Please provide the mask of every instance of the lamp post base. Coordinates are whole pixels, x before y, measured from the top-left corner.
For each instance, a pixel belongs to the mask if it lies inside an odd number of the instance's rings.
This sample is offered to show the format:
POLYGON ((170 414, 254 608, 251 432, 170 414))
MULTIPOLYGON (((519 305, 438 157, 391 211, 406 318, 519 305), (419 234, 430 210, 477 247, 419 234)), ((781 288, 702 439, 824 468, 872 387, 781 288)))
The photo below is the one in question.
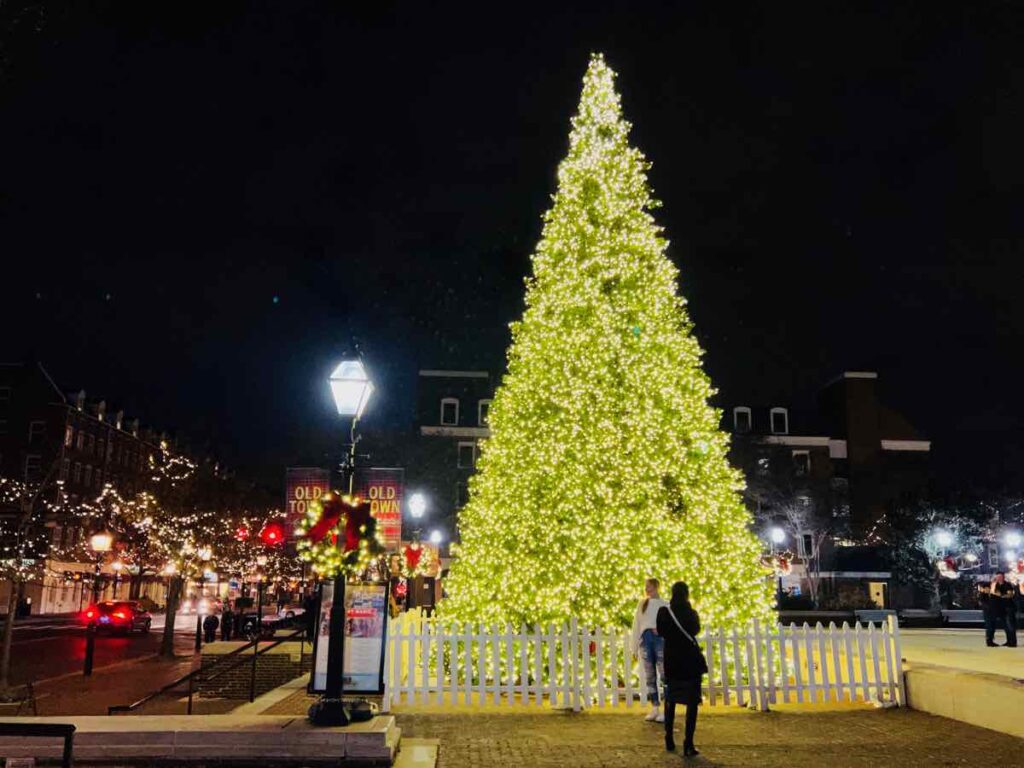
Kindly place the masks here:
POLYGON ((343 700, 339 698, 331 698, 323 697, 308 709, 308 719, 313 725, 322 726, 344 726, 349 724, 351 720, 350 714, 343 700))

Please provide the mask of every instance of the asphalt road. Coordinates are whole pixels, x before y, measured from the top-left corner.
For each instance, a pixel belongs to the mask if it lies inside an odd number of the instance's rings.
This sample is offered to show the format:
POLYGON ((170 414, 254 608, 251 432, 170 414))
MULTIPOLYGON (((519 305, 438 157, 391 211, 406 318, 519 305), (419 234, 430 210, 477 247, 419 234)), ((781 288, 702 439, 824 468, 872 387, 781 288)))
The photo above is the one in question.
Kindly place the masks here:
MULTIPOLYGON (((11 668, 12 684, 23 684, 30 681, 37 682, 70 673, 82 672, 87 638, 81 625, 56 622, 15 627, 11 653, 11 668)), ((96 638, 94 656, 94 669, 130 659, 153 655, 158 652, 162 636, 162 628, 154 627, 149 634, 116 635, 100 632, 96 638)), ((175 633, 175 651, 179 656, 193 653, 194 631, 194 620, 179 620, 175 633)))

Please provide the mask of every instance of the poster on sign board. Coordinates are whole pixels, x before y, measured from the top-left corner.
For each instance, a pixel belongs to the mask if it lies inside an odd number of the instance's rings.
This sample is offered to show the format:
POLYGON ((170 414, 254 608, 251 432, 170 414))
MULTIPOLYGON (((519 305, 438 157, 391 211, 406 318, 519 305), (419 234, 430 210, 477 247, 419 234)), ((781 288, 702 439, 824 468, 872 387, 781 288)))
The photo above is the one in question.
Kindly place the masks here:
POLYGON ((289 522, 293 524, 298 521, 304 520, 310 501, 318 500, 329 491, 330 472, 326 469, 314 467, 286 468, 286 501, 285 508, 289 522))
POLYGON ((402 510, 404 498, 404 468, 367 468, 356 470, 356 494, 370 504, 370 512, 377 522, 377 534, 387 552, 394 552, 400 550, 402 527, 402 510))
MULTIPOLYGON (((347 584, 345 591, 345 629, 343 675, 343 693, 383 694, 385 651, 388 611, 388 583, 380 584, 347 584)), ((322 582, 320 604, 317 616, 313 655, 314 663, 309 688, 310 692, 321 693, 326 691, 330 638, 330 615, 334 605, 334 583, 322 582)))

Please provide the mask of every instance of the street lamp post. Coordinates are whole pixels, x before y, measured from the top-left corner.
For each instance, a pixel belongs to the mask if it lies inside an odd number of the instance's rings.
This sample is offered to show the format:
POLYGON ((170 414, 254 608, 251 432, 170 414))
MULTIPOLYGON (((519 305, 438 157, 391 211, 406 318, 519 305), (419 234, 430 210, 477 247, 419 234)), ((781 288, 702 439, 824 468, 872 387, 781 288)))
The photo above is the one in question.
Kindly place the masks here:
MULTIPOLYGON (((317 725, 347 725, 351 719, 342 699, 343 685, 345 610, 345 573, 340 570, 333 580, 333 600, 329 620, 328 663, 324 696, 310 710, 310 721, 317 725)), ((357 425, 375 389, 360 360, 347 360, 340 363, 331 374, 329 381, 333 398, 339 415, 351 419, 349 451, 343 466, 343 473, 349 495, 353 493, 357 437, 357 425)), ((339 537, 338 546, 343 546, 343 537, 339 537)))
MULTIPOLYGON (((109 532, 102 531, 90 536, 90 546, 96 555, 93 584, 93 605, 99 601, 99 583, 101 571, 101 562, 104 555, 112 549, 113 537, 109 532)), ((86 628, 86 646, 83 664, 83 676, 91 676, 93 667, 96 627, 95 620, 90 620, 86 628)))
POLYGON ((93 604, 99 601, 99 585, 100 581, 102 560, 104 555, 111 550, 113 542, 113 536, 105 530, 92 535, 90 538, 90 546, 96 556, 95 562, 93 586, 93 604))

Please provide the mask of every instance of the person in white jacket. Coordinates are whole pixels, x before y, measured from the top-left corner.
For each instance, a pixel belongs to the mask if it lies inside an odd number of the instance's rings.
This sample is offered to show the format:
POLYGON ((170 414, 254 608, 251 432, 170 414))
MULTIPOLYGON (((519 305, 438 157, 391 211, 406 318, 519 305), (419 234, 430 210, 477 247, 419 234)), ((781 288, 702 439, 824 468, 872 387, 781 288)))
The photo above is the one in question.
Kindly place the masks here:
POLYGON ((647 698, 652 708, 645 717, 645 721, 664 722, 664 717, 659 706, 663 697, 659 695, 659 679, 664 687, 664 642, 657 632, 657 616, 660 608, 669 604, 659 597, 659 581, 653 577, 645 580, 645 591, 646 597, 639 602, 632 627, 631 638, 631 649, 633 656, 638 656, 643 660, 647 690, 647 698))

